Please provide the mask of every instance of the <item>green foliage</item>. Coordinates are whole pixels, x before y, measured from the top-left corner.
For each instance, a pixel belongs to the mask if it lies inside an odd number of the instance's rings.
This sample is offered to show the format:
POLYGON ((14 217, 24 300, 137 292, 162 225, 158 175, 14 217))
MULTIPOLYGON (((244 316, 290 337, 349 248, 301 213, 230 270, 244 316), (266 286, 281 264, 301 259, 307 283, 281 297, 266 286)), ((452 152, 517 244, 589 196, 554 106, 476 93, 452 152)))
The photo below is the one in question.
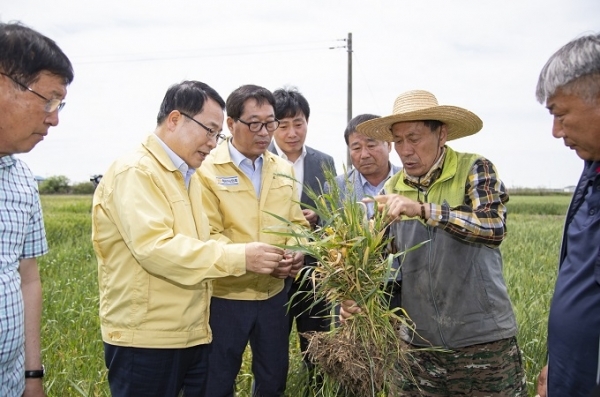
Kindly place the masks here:
POLYGON ((561 196, 571 196, 573 193, 562 190, 551 189, 541 188, 530 188, 518 187, 514 187, 509 189, 508 190, 511 197, 516 195, 525 196, 550 196, 554 197, 561 196))
MULTIPOLYGON (((41 196, 51 252, 39 261, 44 293, 44 306, 42 324, 43 360, 49 372, 44 382, 48 396, 110 396, 106 375, 98 314, 97 266, 90 239, 91 222, 90 218, 91 196, 41 196)), ((513 195, 509 203, 508 234, 501 248, 504 260, 504 273, 519 326, 518 341, 524 353, 524 362, 530 395, 534 395, 534 383, 539 371, 546 361, 546 328, 549 305, 556 277, 559 245, 564 216, 562 211, 560 215, 536 215, 540 208, 566 207, 568 199, 561 197, 548 198, 542 197, 521 204, 513 195), (513 208, 517 203, 521 208, 513 208)), ((305 374, 294 330, 291 337, 290 366, 287 396, 303 396, 305 374)), ((251 384, 250 351, 245 354, 238 382, 238 397, 249 397, 251 384)))
POLYGON ((41 194, 64 194, 70 192, 70 180, 65 176, 62 175, 58 176, 53 176, 49 177, 40 183, 39 190, 41 194))
POLYGON ((42 326, 42 336, 43 360, 47 369, 47 376, 45 382, 46 391, 49 396, 111 396, 108 390, 104 366, 98 312, 98 295, 96 262, 90 238, 91 226, 90 212, 91 204, 91 196, 41 196, 45 223, 50 250, 49 254, 40 259, 39 264, 43 288, 44 300, 42 326))
MULTIPOLYGON (((270 231, 288 237, 299 237, 308 242, 292 248, 316 259, 317 266, 301 273, 300 277, 304 283, 311 281, 315 287, 312 293, 316 302, 325 300, 338 303, 348 299, 355 301, 362 311, 340 327, 335 327, 328 332, 313 333, 307 336, 309 343, 307 353, 325 379, 322 395, 336 395, 338 391, 363 397, 380 395, 384 389, 394 395, 398 388, 400 379, 412 379, 407 357, 410 353, 409 347, 399 339, 399 327, 411 328, 410 320, 400 308, 389 309, 390 294, 384 290, 389 280, 397 278, 392 267, 394 256, 386 252, 391 241, 385 232, 389 224, 386 213, 377 211, 372 219, 367 219, 367 209, 364 203, 353 200, 354 195, 352 191, 345 195, 335 180, 335 173, 326 170, 325 177, 329 190, 322 194, 318 194, 308 188, 308 195, 315 203, 314 207, 306 206, 317 214, 322 223, 314 229, 296 229, 291 222, 272 214, 289 227, 287 232, 270 231)), ((395 255, 401 258, 417 246, 395 255)))
POLYGON ((71 191, 74 194, 93 194, 95 190, 95 187, 93 183, 88 181, 89 182, 84 182, 75 184, 72 186, 71 191))
POLYGON ((564 216, 566 213, 572 196, 561 195, 559 196, 510 196, 507 206, 509 217, 516 214, 543 215, 559 215, 564 216))
POLYGON ((518 335, 518 341, 524 354, 524 365, 527 378, 529 395, 535 395, 535 385, 537 375, 546 362, 546 341, 548 312, 558 269, 558 259, 561 235, 564 219, 564 215, 547 215, 515 214, 509 212, 507 236, 501 247, 504 263, 504 273, 519 328, 518 335))

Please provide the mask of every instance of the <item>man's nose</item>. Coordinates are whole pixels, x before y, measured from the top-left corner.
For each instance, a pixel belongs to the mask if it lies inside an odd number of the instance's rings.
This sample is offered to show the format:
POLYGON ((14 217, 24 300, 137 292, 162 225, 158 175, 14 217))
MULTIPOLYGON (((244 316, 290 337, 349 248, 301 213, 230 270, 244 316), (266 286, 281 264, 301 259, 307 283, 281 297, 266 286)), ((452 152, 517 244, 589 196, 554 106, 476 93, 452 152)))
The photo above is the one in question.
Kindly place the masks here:
POLYGON ((50 124, 52 126, 57 126, 59 122, 59 112, 57 108, 56 110, 47 114, 44 121, 45 121, 46 124, 50 124))
POLYGON ((263 124, 260 130, 255 133, 258 135, 262 135, 262 136, 270 134, 266 127, 267 126, 263 124))
POLYGON ((366 158, 371 157, 371 154, 367 147, 365 147, 361 149, 361 158, 366 158))
POLYGON ((396 145, 396 149, 399 156, 408 156, 413 154, 414 152, 414 150, 412 146, 408 144, 403 144, 399 145, 396 145))
POLYGON ((556 118, 554 118, 553 122, 552 131, 552 135, 556 138, 563 138, 564 136, 562 122, 560 121, 556 118))

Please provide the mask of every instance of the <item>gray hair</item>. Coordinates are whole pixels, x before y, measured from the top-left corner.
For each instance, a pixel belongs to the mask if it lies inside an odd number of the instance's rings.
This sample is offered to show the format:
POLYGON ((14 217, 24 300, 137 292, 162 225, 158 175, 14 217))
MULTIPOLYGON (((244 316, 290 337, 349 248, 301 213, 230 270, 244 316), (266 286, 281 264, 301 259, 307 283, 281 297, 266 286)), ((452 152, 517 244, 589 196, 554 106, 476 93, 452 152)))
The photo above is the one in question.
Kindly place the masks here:
POLYGON ((565 45, 550 57, 540 73, 536 90, 537 100, 542 103, 555 94, 558 89, 568 94, 575 94, 593 103, 600 93, 600 34, 592 34, 575 39, 565 45))

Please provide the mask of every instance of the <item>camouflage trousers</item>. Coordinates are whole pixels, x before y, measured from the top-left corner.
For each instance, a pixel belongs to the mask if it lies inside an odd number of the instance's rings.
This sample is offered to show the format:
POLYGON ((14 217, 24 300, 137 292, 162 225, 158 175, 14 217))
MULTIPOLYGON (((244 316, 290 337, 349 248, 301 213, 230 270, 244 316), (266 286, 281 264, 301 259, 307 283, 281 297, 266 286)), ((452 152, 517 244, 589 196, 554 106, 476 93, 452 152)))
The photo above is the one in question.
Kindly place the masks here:
POLYGON ((402 396, 469 396, 478 397, 487 396, 504 397, 527 396, 526 381, 519 348, 515 337, 494 342, 458 348, 450 352, 418 351, 413 352, 410 367, 414 377, 414 381, 404 381, 402 385, 402 396))

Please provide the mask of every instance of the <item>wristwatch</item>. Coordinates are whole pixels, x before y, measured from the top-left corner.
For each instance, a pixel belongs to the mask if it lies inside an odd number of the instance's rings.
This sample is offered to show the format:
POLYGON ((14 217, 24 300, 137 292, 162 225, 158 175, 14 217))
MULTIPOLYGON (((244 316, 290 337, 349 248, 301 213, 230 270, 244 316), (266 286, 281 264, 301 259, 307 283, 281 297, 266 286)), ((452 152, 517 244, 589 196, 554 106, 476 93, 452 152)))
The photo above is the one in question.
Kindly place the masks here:
POLYGON ((43 378, 45 374, 45 369, 43 365, 42 365, 40 370, 25 370, 25 378, 43 378))

